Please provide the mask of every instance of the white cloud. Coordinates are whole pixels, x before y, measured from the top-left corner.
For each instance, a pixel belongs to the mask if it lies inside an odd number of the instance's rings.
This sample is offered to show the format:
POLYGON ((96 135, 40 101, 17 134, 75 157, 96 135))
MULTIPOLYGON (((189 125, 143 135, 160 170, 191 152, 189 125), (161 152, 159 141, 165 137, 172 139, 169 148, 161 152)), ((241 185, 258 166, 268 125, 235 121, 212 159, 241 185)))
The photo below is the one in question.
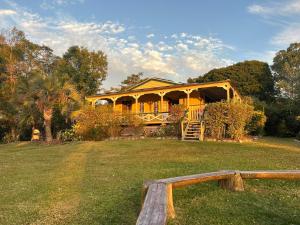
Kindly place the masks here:
POLYGON ((149 34, 145 37, 149 38, 153 38, 155 36, 152 32, 151 34, 149 34))
POLYGON ((188 50, 188 46, 186 44, 180 43, 178 45, 177 43, 177 48, 184 50, 188 50))
POLYGON ((254 5, 249 6, 248 9, 249 12, 255 14, 265 14, 270 13, 271 10, 261 5, 254 4, 254 5))
POLYGON ((283 46, 289 45, 290 43, 299 42, 300 42, 300 23, 296 24, 292 24, 284 29, 279 33, 272 38, 271 43, 276 45, 283 46))
POLYGON ((277 46, 284 47, 288 46, 291 43, 300 41, 300 24, 299 20, 300 10, 300 0, 285 0, 287 1, 274 2, 270 2, 267 4, 261 5, 255 4, 248 7, 248 12, 261 16, 266 19, 272 24, 279 25, 281 30, 271 38, 270 43, 277 46))
POLYGON ((0 9, 0 16, 3 15, 3 16, 12 15, 16 14, 16 11, 8 9, 0 9))
POLYGON ((3 16, 0 22, 0 27, 8 27, 15 26, 25 32, 31 40, 40 44, 44 44, 52 48, 56 54, 61 55, 72 45, 77 45, 84 46, 91 50, 102 50, 108 55, 108 78, 105 82, 105 87, 115 86, 128 75, 132 73, 144 72, 146 76, 158 76, 184 82, 189 76, 198 76, 213 68, 224 66, 233 63, 230 59, 224 57, 224 53, 233 48, 223 43, 219 38, 196 36, 185 33, 175 33, 170 36, 164 35, 162 40, 142 42, 138 41, 133 34, 134 30, 122 24, 116 22, 108 21, 102 23, 90 22, 81 22, 73 18, 67 17, 56 17, 46 18, 31 12, 12 2, 11 7, 17 13, 3 16))
POLYGON ((85 0, 43 0, 43 1, 40 5, 41 8, 45 10, 54 9, 57 7, 67 6, 68 5, 72 5, 76 4, 81 3, 81 4, 85 2, 85 0))
POLYGON ((263 5, 255 4, 251 5, 248 7, 248 11, 251 13, 265 16, 272 15, 290 16, 292 14, 300 14, 300 0, 284 0, 286 1, 279 2, 275 2, 263 5))
POLYGON ((177 34, 173 34, 172 33, 171 38, 177 39, 178 37, 178 35, 177 34))

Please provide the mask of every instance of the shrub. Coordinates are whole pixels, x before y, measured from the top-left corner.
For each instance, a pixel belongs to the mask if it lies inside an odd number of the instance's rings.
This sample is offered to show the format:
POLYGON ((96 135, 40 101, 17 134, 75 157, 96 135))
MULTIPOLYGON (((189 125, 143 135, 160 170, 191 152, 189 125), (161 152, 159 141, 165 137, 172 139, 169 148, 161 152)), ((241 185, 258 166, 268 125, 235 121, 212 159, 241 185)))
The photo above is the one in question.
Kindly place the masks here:
POLYGON ((75 126, 76 125, 72 126, 72 128, 61 131, 60 130, 57 134, 57 139, 59 139, 59 140, 64 142, 77 141, 81 140, 81 137, 76 134, 75 130, 75 126))
POLYGON ((102 140, 108 137, 115 137, 119 135, 121 130, 121 127, 123 120, 117 113, 112 110, 112 107, 105 105, 101 106, 94 108, 88 107, 83 109, 76 118, 76 125, 74 126, 75 132, 79 136, 80 136, 85 140, 102 140))
POLYGON ((227 122, 228 128, 228 133, 229 137, 235 140, 239 140, 245 135, 246 131, 245 126, 250 122, 254 112, 254 108, 253 106, 246 103, 228 103, 229 108, 228 109, 228 118, 227 122))
POLYGON ((170 110, 169 115, 168 121, 170 121, 170 123, 165 126, 161 127, 163 135, 161 136, 171 136, 180 137, 181 135, 181 122, 184 117, 185 113, 185 107, 182 105, 173 105, 170 110))
POLYGON ((300 110, 299 103, 293 103, 289 100, 288 99, 278 98, 275 103, 270 103, 270 104, 266 106, 265 110, 267 118, 265 129, 267 135, 285 137, 289 137, 296 136, 300 130, 300 120, 296 117, 300 115, 300 110))
POLYGON ((296 135, 296 139, 300 140, 300 132, 296 135))
POLYGON ((224 136, 224 130, 227 118, 226 114, 228 110, 227 103, 223 102, 215 102, 217 103, 212 103, 207 105, 205 109, 204 118, 206 130, 207 135, 217 139, 222 139, 224 136))
MULTIPOLYGON (((211 103, 206 106, 204 116, 204 120, 206 128, 206 134, 211 137, 218 139, 222 139, 226 136, 235 140, 239 140, 247 133, 246 126, 251 120, 254 113, 254 108, 250 101, 246 101, 242 103, 236 102, 221 102, 211 103)), ((253 123, 253 128, 255 125, 253 123)))
POLYGON ((171 124, 167 124, 162 126, 157 130, 153 136, 162 137, 179 137, 181 135, 180 124, 173 123, 171 124))
POLYGON ((255 135, 263 135, 264 133, 264 128, 267 118, 264 113, 263 111, 255 111, 254 110, 253 115, 249 123, 247 124, 246 129, 250 134, 255 135))
POLYGON ((76 118, 75 133, 79 136, 84 140, 102 140, 109 137, 115 137, 120 136, 122 129, 125 124, 127 128, 130 127, 134 127, 137 135, 139 133, 142 126, 141 120, 137 119, 133 114, 129 114, 125 115, 118 112, 114 112, 111 106, 107 105, 102 105, 95 108, 89 107, 82 110, 76 118))

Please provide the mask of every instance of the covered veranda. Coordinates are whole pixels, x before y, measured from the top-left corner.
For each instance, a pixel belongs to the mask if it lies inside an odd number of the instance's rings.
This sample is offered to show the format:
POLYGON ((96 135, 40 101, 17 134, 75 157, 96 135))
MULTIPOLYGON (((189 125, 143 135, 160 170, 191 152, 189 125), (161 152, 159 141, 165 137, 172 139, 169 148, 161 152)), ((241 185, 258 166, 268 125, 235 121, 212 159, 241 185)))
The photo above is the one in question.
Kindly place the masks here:
POLYGON ((95 107, 105 99, 106 103, 112 105, 114 111, 124 115, 129 113, 134 114, 145 122, 145 124, 155 124, 168 123, 168 118, 171 110, 174 105, 181 105, 184 111, 188 112, 189 120, 197 120, 202 113, 207 103, 222 101, 240 101, 240 97, 233 87, 231 86, 229 82, 224 82, 220 84, 216 83, 203 85, 204 84, 192 84, 178 85, 166 88, 154 88, 147 90, 147 89, 135 91, 112 93, 88 97, 88 101, 95 107))

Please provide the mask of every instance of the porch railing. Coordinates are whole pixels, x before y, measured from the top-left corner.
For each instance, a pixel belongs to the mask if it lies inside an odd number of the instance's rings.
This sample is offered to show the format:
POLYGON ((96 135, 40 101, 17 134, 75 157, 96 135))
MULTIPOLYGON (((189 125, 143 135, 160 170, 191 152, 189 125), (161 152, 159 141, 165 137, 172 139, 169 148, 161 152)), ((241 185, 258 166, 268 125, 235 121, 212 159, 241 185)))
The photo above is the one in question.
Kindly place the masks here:
MULTIPOLYGON (((160 112, 140 113, 132 113, 128 112, 130 113, 120 113, 120 116, 124 116, 128 114, 129 115, 134 116, 139 119, 143 121, 145 123, 169 123, 175 120, 173 119, 172 118, 172 114, 169 112, 160 112)), ((184 121, 201 121, 201 118, 203 114, 203 107, 202 107, 199 105, 193 105, 189 107, 189 109, 185 112, 183 117, 184 121)))
POLYGON ((142 113, 136 114, 136 117, 140 119, 144 122, 148 123, 153 122, 161 123, 168 122, 170 117, 170 113, 168 112, 158 112, 156 113, 142 113))
POLYGON ((188 110, 188 120, 191 121, 200 121, 203 114, 203 109, 205 108, 200 106, 202 105, 191 105, 188 110))

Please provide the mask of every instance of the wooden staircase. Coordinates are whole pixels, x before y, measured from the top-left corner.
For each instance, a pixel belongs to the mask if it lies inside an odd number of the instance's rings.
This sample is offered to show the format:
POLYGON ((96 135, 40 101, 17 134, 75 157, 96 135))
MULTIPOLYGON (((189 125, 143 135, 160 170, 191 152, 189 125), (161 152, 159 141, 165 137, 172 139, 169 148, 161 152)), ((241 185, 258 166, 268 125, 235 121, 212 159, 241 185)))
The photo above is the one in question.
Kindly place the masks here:
POLYGON ((196 141, 203 140, 204 132, 204 127, 203 122, 199 121, 192 121, 188 122, 184 131, 182 134, 182 140, 189 141, 196 141))
POLYGON ((188 110, 186 112, 181 123, 181 127, 182 139, 184 141, 203 141, 204 139, 204 134, 205 128, 203 118, 203 108, 202 111, 200 106, 190 106, 188 110))

